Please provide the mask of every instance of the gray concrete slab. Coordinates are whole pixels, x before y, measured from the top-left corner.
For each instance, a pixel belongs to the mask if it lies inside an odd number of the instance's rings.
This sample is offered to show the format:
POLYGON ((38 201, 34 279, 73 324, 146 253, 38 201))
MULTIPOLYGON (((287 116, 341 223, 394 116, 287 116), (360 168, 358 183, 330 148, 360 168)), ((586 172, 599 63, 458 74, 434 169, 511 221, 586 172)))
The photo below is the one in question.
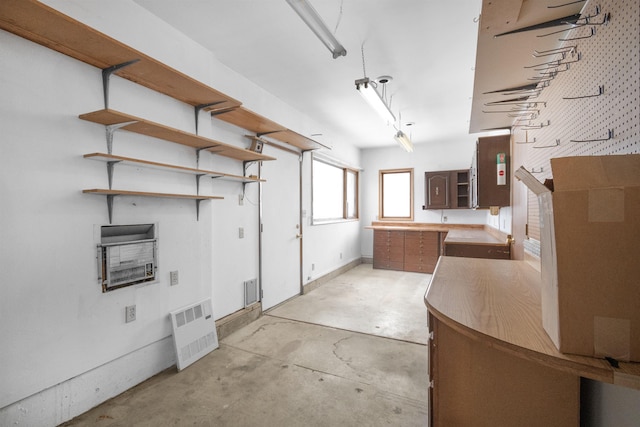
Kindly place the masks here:
POLYGON ((277 318, 267 315, 224 340, 225 344, 245 351, 269 357, 290 365, 294 365, 321 372, 326 372, 338 377, 373 386, 386 392, 424 403, 427 399, 427 371, 426 346, 417 344, 299 322, 277 318))
POLYGON ((362 264, 331 280, 309 293, 296 298, 269 311, 269 315, 386 337, 418 343, 426 344, 428 340, 427 313, 423 300, 431 275, 375 269, 369 264, 362 264))
POLYGON ((179 373, 171 368, 63 425, 72 426, 96 425, 103 426, 348 426, 426 426, 428 422, 428 388, 426 341, 426 312, 421 302, 429 276, 408 273, 379 271, 365 265, 353 269, 306 295, 293 299, 222 340, 218 349, 179 373))

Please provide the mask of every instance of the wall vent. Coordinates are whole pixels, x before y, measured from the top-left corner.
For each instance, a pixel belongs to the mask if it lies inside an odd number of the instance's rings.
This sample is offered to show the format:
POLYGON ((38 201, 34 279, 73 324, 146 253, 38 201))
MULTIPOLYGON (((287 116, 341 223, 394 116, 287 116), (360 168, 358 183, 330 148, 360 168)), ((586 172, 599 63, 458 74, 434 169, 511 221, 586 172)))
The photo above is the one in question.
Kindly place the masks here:
POLYGON ((215 321, 212 315, 212 306, 211 299, 207 299, 200 302, 183 307, 170 313, 172 325, 178 372, 206 355, 218 347, 218 338, 215 325, 215 321))
POLYGON ((257 279, 252 279, 244 282, 245 307, 245 308, 257 302, 258 300, 258 292, 257 279))

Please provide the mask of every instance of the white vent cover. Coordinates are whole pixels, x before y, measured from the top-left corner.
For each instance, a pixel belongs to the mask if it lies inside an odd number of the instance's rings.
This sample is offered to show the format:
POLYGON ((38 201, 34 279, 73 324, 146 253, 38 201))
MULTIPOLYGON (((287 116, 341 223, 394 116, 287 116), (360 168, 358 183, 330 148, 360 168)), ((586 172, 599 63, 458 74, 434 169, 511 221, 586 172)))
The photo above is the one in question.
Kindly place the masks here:
POLYGON ((245 281, 244 284, 245 304, 245 308, 257 302, 258 300, 258 292, 257 279, 250 279, 252 280, 245 281))
POLYGON ((207 299, 202 301, 179 309, 170 313, 173 330, 173 335, 176 353, 177 367, 179 371, 185 368, 217 348, 218 348, 218 339, 214 320, 212 314, 212 306, 211 299, 207 299))

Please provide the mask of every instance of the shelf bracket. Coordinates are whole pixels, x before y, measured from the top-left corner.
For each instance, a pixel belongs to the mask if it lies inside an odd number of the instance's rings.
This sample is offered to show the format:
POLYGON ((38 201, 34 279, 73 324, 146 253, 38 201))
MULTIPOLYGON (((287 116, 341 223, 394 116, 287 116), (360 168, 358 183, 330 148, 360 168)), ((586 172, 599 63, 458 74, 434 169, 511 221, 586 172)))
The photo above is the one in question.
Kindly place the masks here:
POLYGON ((109 224, 112 224, 113 208, 114 195, 110 195, 110 194, 106 196, 107 198, 107 206, 108 210, 109 224))
POLYGON ((213 146, 209 146, 196 149, 196 167, 198 168, 200 167, 199 163, 200 159, 200 152, 204 150, 206 150, 217 147, 217 145, 211 145, 213 146))
POLYGON ((109 109, 109 92, 110 76, 115 72, 123 68, 133 64, 140 61, 140 59, 135 59, 130 61, 115 65, 102 69, 103 90, 104 96, 104 101, 105 109, 109 109))
POLYGON ((113 175, 114 165, 121 162, 119 161, 108 161, 107 164, 108 181, 109 189, 113 189, 112 188, 113 175))
POLYGON ((196 183, 196 194, 199 195, 200 182, 200 178, 206 174, 197 174, 195 175, 196 183))
POLYGON ((116 130, 131 124, 137 123, 137 121, 132 121, 128 122, 125 122, 112 125, 106 125, 107 150, 108 154, 112 154, 113 136, 116 130))
POLYGON ((204 104, 202 104, 194 106, 195 122, 195 132, 196 136, 198 134, 199 124, 199 114, 203 109, 208 108, 225 102, 227 101, 219 101, 217 102, 210 103, 204 104))

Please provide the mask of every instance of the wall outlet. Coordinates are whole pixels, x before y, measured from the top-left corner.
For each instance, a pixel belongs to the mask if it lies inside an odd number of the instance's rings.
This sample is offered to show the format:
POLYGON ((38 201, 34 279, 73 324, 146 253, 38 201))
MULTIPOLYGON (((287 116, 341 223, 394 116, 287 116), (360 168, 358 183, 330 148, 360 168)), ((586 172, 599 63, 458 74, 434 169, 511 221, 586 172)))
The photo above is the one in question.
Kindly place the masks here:
POLYGON ((170 285, 173 286, 178 285, 179 283, 179 276, 178 271, 171 271, 170 274, 170 285))
POLYGON ((239 227, 239 238, 242 239, 244 238, 244 229, 243 227, 239 227))
POLYGON ((130 306, 126 306, 125 309, 125 322, 127 323, 132 322, 136 320, 136 305, 132 305, 130 306))
POLYGON ((239 194, 238 200, 239 206, 243 206, 244 202, 244 198, 242 194, 239 194))
POLYGON ((447 216, 443 216, 443 221, 445 224, 448 220, 448 217, 447 216))
POLYGON ((315 265, 313 262, 311 265, 311 270, 314 271, 315 269, 315 265))
POLYGON ((343 257, 343 253, 341 251, 340 255, 340 259, 344 258, 343 257))

